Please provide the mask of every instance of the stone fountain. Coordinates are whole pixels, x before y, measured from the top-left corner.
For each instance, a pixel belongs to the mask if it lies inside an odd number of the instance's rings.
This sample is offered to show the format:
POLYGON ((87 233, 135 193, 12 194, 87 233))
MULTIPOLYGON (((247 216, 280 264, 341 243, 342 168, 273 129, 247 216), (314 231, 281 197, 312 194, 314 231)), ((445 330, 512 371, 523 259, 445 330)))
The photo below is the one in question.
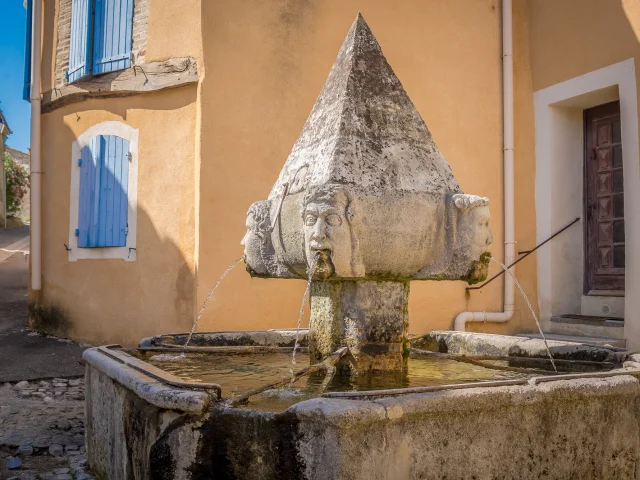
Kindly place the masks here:
POLYGON ((265 278, 312 278, 309 346, 312 357, 319 360, 327 357, 341 346, 348 346, 353 357, 351 366, 356 372, 402 370, 406 364, 407 350, 409 284, 413 280, 463 280, 473 284, 486 278, 490 254, 487 250, 493 239, 489 226, 488 198, 463 193, 425 123, 385 58, 377 41, 362 16, 358 15, 344 42, 327 80, 267 200, 254 203, 247 213, 247 234, 243 240, 247 270, 253 276, 265 278))
MULTIPOLYGON (((309 332, 285 330, 197 333, 186 347, 187 333, 144 338, 135 350, 113 345, 86 350, 86 440, 90 467, 95 477, 112 480, 299 479, 322 480, 492 478, 636 478, 640 455, 640 356, 620 349, 548 342, 557 363, 570 371, 583 367, 587 373, 551 376, 538 370, 515 377, 487 377, 485 369, 459 381, 407 387, 327 389, 332 380, 410 377, 407 300, 411 280, 463 280, 472 284, 486 278, 491 238, 488 199, 463 193, 427 127, 392 70, 364 19, 358 15, 341 49, 327 81, 267 200, 256 202, 249 208, 244 242, 247 271, 255 277, 308 280, 311 294, 311 318, 309 332), (310 354, 310 368, 324 366, 324 379, 319 386, 306 377, 313 392, 297 401, 288 376, 255 391, 244 383, 252 381, 243 369, 240 385, 246 389, 236 398, 223 369, 232 371, 246 353, 264 355, 252 365, 271 362, 275 355, 284 356, 287 368, 299 342, 310 354), (170 372, 166 363, 153 363, 153 355, 186 362, 190 355, 206 358, 204 369, 220 372, 220 384, 170 372), (275 395, 295 399, 279 410, 248 400, 268 389, 275 395), (593 359, 609 371, 592 372, 593 359)), ((438 359, 457 355, 459 360, 483 357, 521 366, 546 362, 547 349, 541 340, 457 332, 431 332, 411 341, 412 352, 438 359)), ((435 374, 440 378, 444 367, 435 365, 435 374)))

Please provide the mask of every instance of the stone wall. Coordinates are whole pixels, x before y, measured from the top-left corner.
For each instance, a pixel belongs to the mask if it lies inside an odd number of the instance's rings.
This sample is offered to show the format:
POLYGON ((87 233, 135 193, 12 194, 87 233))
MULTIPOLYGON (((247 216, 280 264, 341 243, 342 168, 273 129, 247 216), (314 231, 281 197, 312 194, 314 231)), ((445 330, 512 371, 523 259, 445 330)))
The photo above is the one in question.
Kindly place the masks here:
POLYGON ((72 0, 59 0, 57 31, 56 58, 55 65, 55 86, 61 86, 67 84, 65 72, 68 68, 69 62, 70 35, 71 27, 71 12, 72 0))
POLYGON ((579 478, 583 480, 608 478, 633 479, 640 452, 639 406, 637 402, 640 386, 638 380, 630 375, 604 379, 585 379, 553 382, 540 385, 466 389, 367 401, 317 399, 299 404, 294 410, 300 423, 298 453, 305 463, 305 477, 311 479, 453 479, 472 478, 476 479, 517 478, 522 480, 579 478))
POLYGON ((149 13, 149 0, 134 0, 133 34, 133 41, 132 50, 134 54, 135 63, 137 64, 144 63, 147 43, 147 28, 149 13))
POLYGON ((151 478, 164 479, 185 479, 189 478, 179 454, 183 452, 185 461, 193 461, 193 452, 198 436, 194 434, 195 428, 189 422, 190 416, 172 410, 160 408, 144 400, 102 372, 88 367, 85 379, 86 384, 85 405, 86 417, 91 420, 86 422, 86 442, 89 462, 92 473, 97 479, 112 480, 121 480, 151 478))
MULTIPOLYGON (((65 72, 68 68, 69 62, 69 55, 71 24, 71 10, 72 0, 59 0, 58 15, 58 23, 55 69, 55 86, 59 87, 67 84, 65 72)), ((149 0, 134 0, 133 37, 133 44, 132 49, 136 64, 144 63, 144 58, 146 50, 149 0)))
POLYGON ((193 480, 213 478, 338 480, 474 478, 478 480, 502 478, 535 479, 600 479, 605 478, 634 479, 640 457, 640 380, 630 374, 598 378, 581 378, 531 384, 440 391, 366 400, 319 398, 302 402, 279 414, 224 408, 198 403, 195 391, 156 386, 158 382, 89 349, 84 357, 88 364, 86 385, 87 443, 91 471, 113 478, 189 478, 193 480), (179 411, 180 395, 193 399, 189 413, 179 411))

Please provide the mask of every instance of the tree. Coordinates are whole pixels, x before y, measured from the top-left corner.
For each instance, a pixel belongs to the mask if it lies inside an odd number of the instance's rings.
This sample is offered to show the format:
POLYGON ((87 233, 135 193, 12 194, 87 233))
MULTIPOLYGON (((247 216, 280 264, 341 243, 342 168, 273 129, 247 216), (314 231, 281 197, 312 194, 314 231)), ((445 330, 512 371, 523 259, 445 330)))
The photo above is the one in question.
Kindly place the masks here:
POLYGON ((29 187, 29 176, 27 170, 21 165, 16 162, 5 152, 4 161, 4 165, 6 176, 6 207, 7 215, 13 216, 19 212, 22 201, 29 187))

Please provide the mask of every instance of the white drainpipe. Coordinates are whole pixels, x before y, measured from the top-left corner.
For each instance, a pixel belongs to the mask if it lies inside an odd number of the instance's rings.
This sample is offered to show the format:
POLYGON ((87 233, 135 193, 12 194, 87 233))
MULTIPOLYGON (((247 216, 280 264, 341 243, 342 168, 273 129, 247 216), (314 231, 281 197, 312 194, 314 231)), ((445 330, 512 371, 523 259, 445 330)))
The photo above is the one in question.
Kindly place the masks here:
POLYGON ((31 73, 31 86, 30 91, 31 113, 30 153, 31 161, 31 222, 30 243, 31 265, 31 289, 35 291, 41 290, 41 152, 41 98, 40 94, 41 82, 41 32, 42 0, 33 0, 32 13, 31 73))
MULTIPOLYGON (((513 61, 512 38, 512 0, 502 0, 503 28, 503 141, 504 197, 504 265, 510 265, 515 259, 515 214, 514 207, 515 203, 514 194, 514 117, 513 94, 513 61)), ((512 317, 514 312, 514 282, 510 275, 504 273, 504 305, 503 312, 461 312, 455 319, 454 327, 455 331, 465 331, 467 322, 495 322, 500 323, 509 321, 512 317)), ((514 267, 509 270, 515 275, 514 267)))

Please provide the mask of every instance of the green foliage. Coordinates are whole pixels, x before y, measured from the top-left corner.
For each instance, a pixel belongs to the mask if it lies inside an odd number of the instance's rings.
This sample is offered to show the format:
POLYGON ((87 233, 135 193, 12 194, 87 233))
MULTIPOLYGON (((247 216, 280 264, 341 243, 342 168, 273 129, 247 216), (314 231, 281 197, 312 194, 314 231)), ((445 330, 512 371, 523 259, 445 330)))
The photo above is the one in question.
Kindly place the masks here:
POLYGON ((6 207, 7 215, 16 215, 20 209, 21 204, 26 194, 29 187, 29 175, 27 171, 24 167, 13 160, 9 155, 5 153, 4 160, 4 165, 6 177, 6 193, 7 205, 6 207))

